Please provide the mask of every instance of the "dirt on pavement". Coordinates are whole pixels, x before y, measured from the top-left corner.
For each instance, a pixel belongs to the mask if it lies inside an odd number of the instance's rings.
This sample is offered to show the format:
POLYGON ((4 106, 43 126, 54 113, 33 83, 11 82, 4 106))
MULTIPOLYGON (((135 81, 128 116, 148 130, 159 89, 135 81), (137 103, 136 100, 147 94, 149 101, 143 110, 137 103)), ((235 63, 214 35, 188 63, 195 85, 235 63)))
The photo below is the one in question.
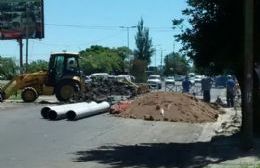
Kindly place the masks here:
POLYGON ((127 118, 141 119, 157 121, 185 122, 193 123, 212 122, 216 121, 220 112, 217 106, 204 102, 194 97, 195 96, 180 93, 158 92, 152 92, 154 93, 149 93, 137 98, 133 101, 131 103, 127 102, 123 103, 123 105, 120 112, 112 111, 117 116, 127 118))

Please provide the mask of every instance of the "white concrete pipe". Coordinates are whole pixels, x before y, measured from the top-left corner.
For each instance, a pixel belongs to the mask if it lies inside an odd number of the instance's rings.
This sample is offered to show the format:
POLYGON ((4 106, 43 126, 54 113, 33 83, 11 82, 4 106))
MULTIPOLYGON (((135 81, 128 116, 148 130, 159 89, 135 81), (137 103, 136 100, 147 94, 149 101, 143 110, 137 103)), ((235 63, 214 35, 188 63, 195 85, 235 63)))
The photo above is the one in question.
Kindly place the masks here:
MULTIPOLYGON (((64 105, 49 106, 43 107, 41 110, 41 114, 43 118, 48 119, 49 115, 49 111, 52 110, 61 109, 65 108, 65 109, 69 107, 70 106, 76 105, 74 104, 66 104, 64 105)), ((83 102, 81 103, 75 103, 78 104, 87 104, 87 102, 83 102)))
POLYGON ((66 113, 70 110, 71 110, 75 109, 79 107, 83 107, 87 108, 98 104, 95 102, 92 102, 88 103, 79 103, 71 104, 71 105, 66 107, 60 108, 51 109, 49 112, 49 114, 48 118, 51 120, 57 120, 66 118, 66 113))
POLYGON ((69 110, 66 115, 67 115, 68 120, 76 120, 93 115, 94 115, 98 114, 103 113, 109 110, 110 106, 111 105, 107 102, 101 102, 103 103, 99 103, 95 105, 90 105, 86 107, 82 106, 78 106, 73 109, 74 110, 69 110))
POLYGON ((66 109, 67 112, 69 109, 67 109, 71 107, 69 106, 82 105, 80 104, 84 105, 83 104, 87 105, 89 103, 85 102, 80 102, 82 103, 67 104, 63 105, 49 106, 43 107, 41 110, 41 114, 43 118, 47 119, 49 118, 49 114, 50 110, 55 110, 66 109))

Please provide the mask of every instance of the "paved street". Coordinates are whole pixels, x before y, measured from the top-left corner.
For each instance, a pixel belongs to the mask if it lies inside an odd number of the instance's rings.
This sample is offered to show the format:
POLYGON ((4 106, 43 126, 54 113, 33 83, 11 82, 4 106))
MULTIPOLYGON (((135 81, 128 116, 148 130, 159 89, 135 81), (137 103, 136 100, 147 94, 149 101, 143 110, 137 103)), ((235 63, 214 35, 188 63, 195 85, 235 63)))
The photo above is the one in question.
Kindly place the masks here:
POLYGON ((203 130, 202 125, 178 124, 163 122, 147 122, 140 120, 135 120, 118 118, 105 114, 73 122, 64 120, 58 121, 51 121, 42 119, 40 115, 40 110, 43 105, 29 104, 16 104, 12 108, 7 102, 0 105, 0 136, 1 134, 0 145, 1 150, 0 157, 0 167, 24 168, 63 167, 79 167, 99 165, 93 162, 73 162, 81 157, 76 152, 94 149, 101 146, 120 145, 131 145, 145 143, 166 143, 175 142, 186 143, 195 141, 200 137, 203 130))
MULTIPOLYGON (((77 121, 69 121, 65 120, 53 121, 42 119, 40 111, 44 104, 34 103, 16 103, 6 102, 0 104, 0 146, 1 150, 0 155, 0 167, 25 168, 58 168, 71 167, 79 168, 92 167, 97 168, 118 167, 143 167, 147 168, 154 167, 199 167, 210 166, 215 167, 218 163, 234 166, 241 158, 243 163, 258 163, 255 157, 248 157, 242 154, 238 148, 239 144, 236 135, 229 137, 223 136, 219 136, 212 138, 218 131, 222 131, 221 127, 224 120, 228 129, 230 128, 226 121, 233 122, 234 118, 230 116, 236 113, 232 110, 220 116, 218 122, 214 123, 195 124, 166 122, 157 122, 119 118, 106 114, 99 115, 77 121), (229 141, 235 138, 235 140, 229 141), (246 159, 240 157, 242 156, 246 159)), ((45 97, 40 100, 56 100, 52 97, 45 97)), ((215 91, 219 94, 225 91, 221 91, 215 91)))

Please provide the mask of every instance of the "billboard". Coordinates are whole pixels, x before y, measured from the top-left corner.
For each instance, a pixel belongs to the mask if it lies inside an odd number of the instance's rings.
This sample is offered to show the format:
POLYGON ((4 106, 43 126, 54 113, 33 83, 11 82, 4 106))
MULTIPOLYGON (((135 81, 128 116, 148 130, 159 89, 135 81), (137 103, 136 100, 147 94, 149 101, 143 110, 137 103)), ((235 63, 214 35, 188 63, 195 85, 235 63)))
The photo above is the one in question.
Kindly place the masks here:
POLYGON ((43 0, 0 0, 0 40, 19 39, 23 39, 27 38, 32 39, 40 39, 44 37, 44 30, 43 7, 43 0))

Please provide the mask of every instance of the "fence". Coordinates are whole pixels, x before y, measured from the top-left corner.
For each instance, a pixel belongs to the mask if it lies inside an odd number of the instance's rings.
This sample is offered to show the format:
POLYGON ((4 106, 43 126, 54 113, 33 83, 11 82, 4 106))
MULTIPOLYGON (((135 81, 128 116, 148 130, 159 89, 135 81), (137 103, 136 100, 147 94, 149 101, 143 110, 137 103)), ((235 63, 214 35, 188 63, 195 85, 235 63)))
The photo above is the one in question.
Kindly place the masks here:
MULTIPOLYGON (((181 93, 183 89, 182 90, 182 85, 165 85, 165 91, 168 92, 177 92, 181 93)), ((188 92, 197 96, 201 96, 202 95, 201 86, 194 85, 190 88, 190 92, 188 92)))

